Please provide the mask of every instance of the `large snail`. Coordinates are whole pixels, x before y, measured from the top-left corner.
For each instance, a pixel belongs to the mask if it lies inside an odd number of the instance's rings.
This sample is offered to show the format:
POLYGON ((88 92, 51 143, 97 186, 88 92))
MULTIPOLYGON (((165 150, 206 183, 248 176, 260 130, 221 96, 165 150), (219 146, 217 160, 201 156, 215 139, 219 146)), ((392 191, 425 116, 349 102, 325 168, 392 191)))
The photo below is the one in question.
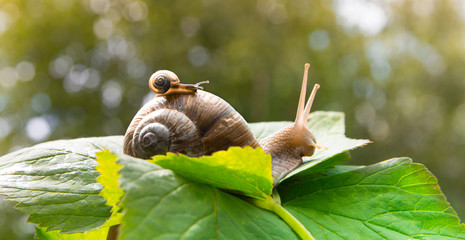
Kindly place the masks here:
POLYGON ((161 70, 154 73, 149 80, 149 87, 158 95, 140 109, 130 124, 125 135, 124 144, 124 152, 129 155, 140 158, 149 158, 155 155, 171 152, 180 153, 190 156, 197 156, 208 155, 220 150, 225 150, 231 146, 241 146, 262 147, 266 153, 271 154, 272 160, 272 173, 274 185, 291 171, 302 164, 302 156, 312 156, 316 148, 323 148, 318 145, 314 136, 306 126, 309 113, 317 90, 320 86, 316 83, 310 97, 304 108, 309 64, 305 64, 305 68, 297 115, 294 123, 280 130, 258 142, 250 130, 248 124, 240 114, 224 100, 210 93, 202 91, 201 82, 196 84, 180 84, 179 78, 171 71, 161 70))

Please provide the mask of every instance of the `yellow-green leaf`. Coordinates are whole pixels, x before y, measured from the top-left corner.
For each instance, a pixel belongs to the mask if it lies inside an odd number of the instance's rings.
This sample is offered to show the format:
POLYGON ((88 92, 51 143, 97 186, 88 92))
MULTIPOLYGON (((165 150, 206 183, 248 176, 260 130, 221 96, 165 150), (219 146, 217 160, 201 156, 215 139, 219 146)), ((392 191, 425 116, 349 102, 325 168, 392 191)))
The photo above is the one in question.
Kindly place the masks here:
POLYGON ((107 205, 112 207, 112 213, 110 219, 104 224, 107 226, 112 226, 121 223, 121 217, 120 208, 118 204, 120 200, 124 194, 124 191, 119 186, 118 180, 121 175, 117 172, 121 169, 122 165, 116 163, 118 156, 111 153, 109 150, 105 149, 104 151, 96 153, 97 156, 96 161, 100 164, 95 167, 101 175, 97 178, 97 182, 98 182, 104 186, 100 194, 103 198, 107 200, 106 206, 107 205))
POLYGON ((165 155, 154 156, 152 161, 163 168, 170 169, 184 177, 200 182, 206 183, 216 187, 229 190, 253 197, 263 199, 270 195, 272 191, 271 156, 267 154, 260 148, 254 149, 250 147, 240 148, 242 147, 232 147, 225 151, 219 151, 210 156, 198 157, 190 157, 180 154, 169 153, 165 155))
POLYGON ((103 240, 107 238, 109 227, 103 227, 90 231, 84 233, 62 234, 59 233, 59 230, 50 231, 46 231, 46 228, 44 228, 36 227, 36 230, 37 240, 103 240))

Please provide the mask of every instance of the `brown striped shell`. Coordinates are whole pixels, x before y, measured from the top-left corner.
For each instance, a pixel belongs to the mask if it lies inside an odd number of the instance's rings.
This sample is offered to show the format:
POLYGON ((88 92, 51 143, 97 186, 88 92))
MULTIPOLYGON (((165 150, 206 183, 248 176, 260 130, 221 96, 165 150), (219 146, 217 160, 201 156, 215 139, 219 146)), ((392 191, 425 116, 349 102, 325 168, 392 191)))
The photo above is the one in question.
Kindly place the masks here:
POLYGON ((146 159, 158 154, 164 154, 168 152, 182 153, 191 156, 209 155, 220 150, 225 150, 231 146, 246 146, 259 147, 258 143, 250 130, 246 121, 232 106, 222 99, 208 92, 199 90, 192 94, 175 94, 156 97, 141 108, 132 121, 125 135, 124 144, 124 152, 132 156, 146 159))

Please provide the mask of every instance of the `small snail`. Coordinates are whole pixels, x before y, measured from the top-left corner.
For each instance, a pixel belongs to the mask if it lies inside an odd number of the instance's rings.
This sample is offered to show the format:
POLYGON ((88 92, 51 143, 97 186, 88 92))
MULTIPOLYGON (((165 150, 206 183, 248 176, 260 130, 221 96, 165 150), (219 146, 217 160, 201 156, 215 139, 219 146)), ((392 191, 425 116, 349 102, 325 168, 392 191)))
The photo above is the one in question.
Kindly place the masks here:
POLYGON ((163 96, 173 94, 189 93, 193 93, 199 90, 204 89, 200 85, 208 82, 208 80, 200 82, 196 84, 180 84, 180 81, 176 74, 170 71, 164 70, 160 70, 152 75, 149 81, 149 86, 152 91, 158 94, 158 96, 163 96))
POLYGON ((171 71, 161 70, 154 73, 149 80, 150 89, 159 95, 143 106, 138 112, 128 127, 124 140, 124 153, 139 158, 149 158, 155 155, 171 152, 180 153, 190 156, 197 156, 208 155, 220 150, 225 150, 231 146, 241 146, 262 147, 266 153, 271 154, 272 160, 272 173, 274 185, 295 168, 302 164, 302 156, 312 156, 316 148, 325 148, 317 144, 315 137, 306 126, 309 113, 317 90, 320 86, 316 83, 310 97, 304 108, 309 64, 305 64, 305 69, 296 119, 294 123, 278 131, 258 142, 250 130, 248 124, 240 114, 224 100, 213 94, 203 91, 200 85, 209 81, 200 82, 196 84, 180 84, 179 78, 171 71))

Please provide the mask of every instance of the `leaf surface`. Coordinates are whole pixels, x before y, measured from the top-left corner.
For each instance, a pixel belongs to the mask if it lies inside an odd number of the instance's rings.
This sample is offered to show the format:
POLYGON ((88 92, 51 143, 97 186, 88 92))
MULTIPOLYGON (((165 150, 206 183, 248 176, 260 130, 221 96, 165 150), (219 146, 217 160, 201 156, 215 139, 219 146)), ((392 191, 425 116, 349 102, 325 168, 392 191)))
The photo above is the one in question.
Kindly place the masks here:
POLYGON ((190 157, 180 154, 169 153, 166 155, 160 155, 153 157, 153 162, 164 168, 172 170, 178 174, 195 181, 209 184, 215 187, 229 190, 253 197, 264 199, 272 193, 271 156, 267 154, 260 148, 254 149, 250 147, 240 148, 242 147, 230 147, 229 150, 216 152, 210 156, 197 157, 190 157))
POLYGON ((413 163, 408 157, 389 160, 369 166, 356 169, 348 167, 341 168, 332 175, 315 179, 307 178, 292 182, 284 182, 278 189, 282 200, 283 206, 311 231, 316 239, 465 239, 465 228, 439 188, 436 178, 421 164, 413 163))
POLYGON ((108 227, 104 227, 83 233, 64 234, 60 234, 58 230, 52 231, 46 231, 46 229, 42 228, 36 227, 36 232, 37 240, 102 240, 106 239, 108 232, 109 228, 108 227))
POLYGON ((121 239, 254 239, 296 239, 297 237, 292 230, 278 217, 272 213, 258 208, 247 202, 231 194, 227 193, 205 184, 192 182, 174 174, 171 170, 163 169, 156 165, 145 161, 130 159, 120 159, 119 163, 124 165, 121 171, 121 186, 126 193, 122 200, 123 214, 121 233, 121 239))
POLYGON ((105 201, 99 194, 103 187, 95 179, 99 174, 96 170, 95 153, 101 151, 106 148, 120 154, 122 149, 122 136, 114 136, 113 137, 89 138, 53 141, 40 144, 11 153, 0 158, 0 193, 6 196, 8 200, 18 202, 16 208, 31 215, 28 220, 50 230, 61 230, 65 233, 83 232, 94 229, 102 225, 110 215, 110 207, 105 205, 105 201))

